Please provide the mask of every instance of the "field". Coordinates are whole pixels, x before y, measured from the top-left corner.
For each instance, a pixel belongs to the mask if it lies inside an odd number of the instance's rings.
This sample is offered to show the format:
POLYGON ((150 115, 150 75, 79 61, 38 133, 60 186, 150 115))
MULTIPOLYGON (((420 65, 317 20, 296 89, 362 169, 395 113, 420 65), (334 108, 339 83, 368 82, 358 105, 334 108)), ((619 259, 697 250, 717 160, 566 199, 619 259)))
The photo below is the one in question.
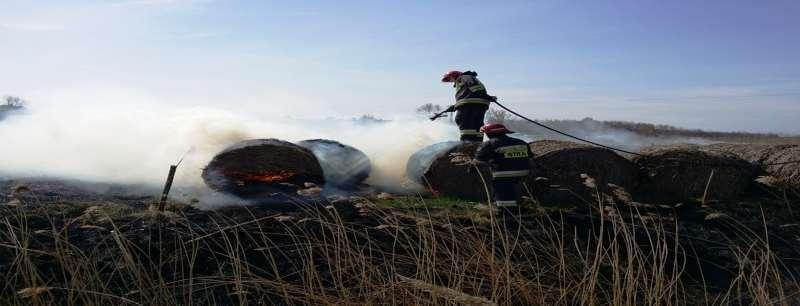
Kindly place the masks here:
POLYGON ((792 305, 800 303, 800 261, 800 224, 796 223, 797 198, 766 192, 738 202, 685 203, 676 207, 631 202, 624 194, 601 194, 577 204, 527 202, 525 215, 518 222, 494 218, 485 205, 447 198, 399 197, 337 197, 287 204, 236 206, 204 212, 184 203, 170 203, 166 212, 151 212, 149 196, 105 196, 55 182, 4 181, 0 210, 0 247, 0 304, 147 305, 271 305, 358 305, 390 304, 397 305, 598 305, 792 305))
MULTIPOLYGON (((189 198, 171 201, 163 213, 150 209, 159 191, 151 187, 92 183, 65 180, 0 178, 0 304, 19 305, 517 305, 800 305, 800 223, 796 222, 800 193, 762 185, 730 200, 705 200, 706 191, 735 190, 720 170, 712 182, 706 170, 694 168, 680 171, 700 173, 702 198, 689 198, 680 203, 650 199, 637 193, 637 200, 621 188, 599 188, 591 182, 568 184, 569 202, 558 196, 546 199, 528 195, 521 218, 515 220, 493 216, 486 202, 427 195, 347 194, 297 199, 289 202, 211 205, 189 198), (225 206, 211 211, 196 208, 225 206)), ((718 142, 798 143, 797 138, 770 134, 716 133, 634 123, 583 121, 547 121, 551 125, 574 132, 591 131, 586 137, 630 149, 689 140, 703 144, 718 142)), ((690 183, 667 178, 654 184, 659 191, 669 184, 682 188, 690 183)), ((580 164, 567 158, 557 168, 580 164)), ((518 129, 522 132, 541 136, 542 132, 518 129)), ((598 163, 596 155, 583 159, 598 163)), ((479 198, 486 186, 477 186, 479 198)))
POLYGON ((567 306, 800 305, 800 5, 800 0, 766 1, 457 1, 414 1, 0 0, 0 275, 0 305, 158 306, 163 305, 526 305, 567 306))

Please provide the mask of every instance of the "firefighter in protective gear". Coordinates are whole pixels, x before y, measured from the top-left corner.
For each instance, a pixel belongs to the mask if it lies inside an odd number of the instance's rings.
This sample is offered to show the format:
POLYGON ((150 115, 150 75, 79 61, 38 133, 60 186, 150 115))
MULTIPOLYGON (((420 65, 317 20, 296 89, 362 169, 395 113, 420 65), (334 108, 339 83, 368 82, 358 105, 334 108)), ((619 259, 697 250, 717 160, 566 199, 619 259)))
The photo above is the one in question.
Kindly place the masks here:
POLYGON ((448 108, 445 112, 456 112, 455 121, 460 130, 460 139, 463 141, 483 141, 484 135, 479 129, 484 123, 484 116, 491 102, 496 100, 495 97, 488 95, 487 91, 483 84, 478 80, 476 72, 470 71, 463 72, 457 71, 450 71, 443 76, 442 82, 452 82, 456 90, 455 97, 456 103, 448 108))
POLYGON ((474 163, 490 163, 492 171, 493 202, 501 214, 517 214, 519 211, 517 187, 530 174, 530 160, 533 154, 527 142, 507 135, 514 132, 508 130, 503 124, 488 124, 481 127, 481 131, 485 133, 489 139, 481 144, 476 152, 474 163))

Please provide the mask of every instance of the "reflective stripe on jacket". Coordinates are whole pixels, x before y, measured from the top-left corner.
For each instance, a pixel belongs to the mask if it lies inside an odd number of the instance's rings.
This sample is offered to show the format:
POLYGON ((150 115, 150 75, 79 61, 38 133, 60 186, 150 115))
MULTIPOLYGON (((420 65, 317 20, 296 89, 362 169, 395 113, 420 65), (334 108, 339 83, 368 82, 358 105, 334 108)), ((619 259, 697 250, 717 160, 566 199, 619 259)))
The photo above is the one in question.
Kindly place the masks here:
POLYGON ((511 171, 496 171, 492 172, 492 173, 493 178, 501 178, 520 177, 524 177, 529 175, 530 171, 528 170, 513 170, 511 171))
POLYGON ((472 104, 489 105, 493 98, 489 96, 484 85, 477 78, 477 73, 470 71, 464 72, 464 73, 454 81, 454 86, 456 89, 455 97, 456 101, 455 107, 456 109, 463 105, 472 104))

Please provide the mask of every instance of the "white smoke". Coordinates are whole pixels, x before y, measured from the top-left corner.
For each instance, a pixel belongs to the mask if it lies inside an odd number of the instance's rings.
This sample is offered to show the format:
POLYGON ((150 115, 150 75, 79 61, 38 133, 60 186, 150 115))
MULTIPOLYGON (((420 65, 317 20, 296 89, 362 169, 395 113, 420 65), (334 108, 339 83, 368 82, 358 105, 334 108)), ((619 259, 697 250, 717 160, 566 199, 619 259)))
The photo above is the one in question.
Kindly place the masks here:
POLYGON ((175 187, 198 188, 203 186, 200 174, 203 168, 217 152, 238 141, 255 138, 276 138, 292 142, 316 138, 335 140, 362 150, 371 158, 373 172, 367 183, 383 186, 400 186, 404 181, 405 166, 409 156, 419 149, 431 144, 457 137, 456 127, 411 116, 374 124, 365 124, 345 119, 315 119, 259 118, 227 110, 207 107, 179 108, 148 102, 146 98, 123 100, 117 96, 95 99, 63 97, 38 100, 31 104, 25 114, 11 116, 0 122, 0 175, 31 177, 38 176, 69 178, 108 183, 162 185, 169 166, 185 155, 175 179, 175 187))
MULTIPOLYGON (((659 145, 681 144, 685 143, 694 144, 708 144, 716 141, 700 137, 662 136, 646 136, 631 131, 615 128, 603 122, 587 118, 582 120, 567 120, 543 121, 546 125, 563 132, 604 145, 635 152, 650 146, 659 145)), ((505 122, 511 129, 518 132, 517 136, 527 141, 533 141, 551 139, 579 142, 578 140, 556 133, 520 120, 514 120, 505 122)))

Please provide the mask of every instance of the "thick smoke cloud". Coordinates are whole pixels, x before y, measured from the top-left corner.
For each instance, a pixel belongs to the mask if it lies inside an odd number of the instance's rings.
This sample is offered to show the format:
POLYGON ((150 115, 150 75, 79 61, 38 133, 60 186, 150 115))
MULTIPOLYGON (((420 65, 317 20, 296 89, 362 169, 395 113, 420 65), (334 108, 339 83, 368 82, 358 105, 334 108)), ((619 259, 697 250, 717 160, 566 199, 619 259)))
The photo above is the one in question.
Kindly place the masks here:
POLYGON ((421 118, 411 117, 379 122, 361 121, 345 119, 315 119, 259 118, 216 108, 176 108, 138 100, 121 103, 114 97, 94 100, 62 98, 55 100, 34 101, 24 114, 11 116, 0 122, 0 140, 3 144, 0 153, 0 175, 29 177, 40 176, 79 179, 94 182, 157 185, 162 184, 169 166, 185 155, 175 180, 176 187, 188 190, 202 189, 201 170, 214 155, 227 146, 242 140, 254 138, 277 138, 293 142, 316 138, 332 139, 358 148, 369 156, 373 165, 372 175, 366 182, 380 186, 394 187, 403 185, 406 160, 418 149, 430 144, 457 137, 455 129, 443 123, 433 123, 421 118), (124 107, 111 107, 101 101, 113 101, 113 105, 127 105, 124 107))

